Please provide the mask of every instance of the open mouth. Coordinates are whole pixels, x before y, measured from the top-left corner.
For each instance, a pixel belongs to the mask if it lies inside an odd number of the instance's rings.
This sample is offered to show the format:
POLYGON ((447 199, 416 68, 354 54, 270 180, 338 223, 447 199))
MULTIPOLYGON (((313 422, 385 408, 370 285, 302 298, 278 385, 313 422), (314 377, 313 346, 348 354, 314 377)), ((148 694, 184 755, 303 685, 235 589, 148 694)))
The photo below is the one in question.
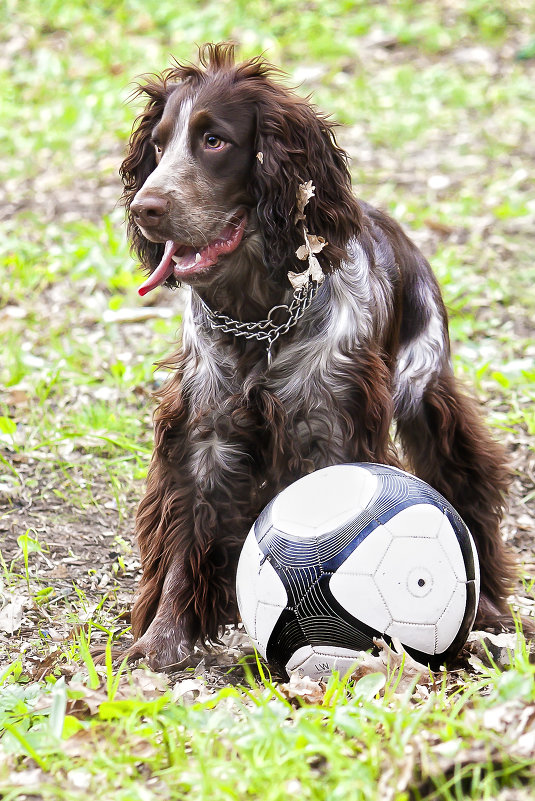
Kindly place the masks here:
POLYGON ((161 261, 152 273, 138 289, 138 294, 143 296, 155 288, 163 284, 167 279, 173 275, 180 281, 196 274, 217 263, 219 256, 233 252, 241 242, 247 221, 247 217, 243 212, 234 216, 227 224, 216 239, 199 249, 183 243, 169 240, 165 243, 164 253, 161 261))

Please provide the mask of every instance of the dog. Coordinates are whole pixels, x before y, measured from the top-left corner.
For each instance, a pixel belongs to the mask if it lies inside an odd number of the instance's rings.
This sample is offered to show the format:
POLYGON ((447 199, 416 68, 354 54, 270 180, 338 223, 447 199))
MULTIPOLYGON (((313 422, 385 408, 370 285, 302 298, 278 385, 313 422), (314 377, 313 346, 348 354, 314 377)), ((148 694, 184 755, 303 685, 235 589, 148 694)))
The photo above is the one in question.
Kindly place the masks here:
POLYGON ((502 449, 489 435, 475 402, 460 389, 452 371, 446 312, 436 280, 427 261, 394 220, 353 195, 346 152, 337 144, 334 123, 280 82, 280 73, 260 57, 236 64, 232 44, 202 45, 198 65, 179 63, 138 87, 148 103, 135 124, 121 172, 131 246, 148 274, 140 295, 162 285, 189 287, 180 349, 163 363, 172 370, 157 394, 154 449, 145 492, 137 513, 137 533, 142 563, 142 581, 131 615, 135 641, 130 654, 145 656, 155 668, 175 663, 188 654, 196 642, 216 642, 223 625, 236 620, 235 571, 243 540, 262 508, 277 492, 308 472, 333 464, 363 461, 399 466, 403 463, 447 498, 466 522, 475 539, 481 566, 481 595, 477 624, 495 626, 508 613, 507 598, 514 580, 514 569, 499 532, 510 475, 502 449))

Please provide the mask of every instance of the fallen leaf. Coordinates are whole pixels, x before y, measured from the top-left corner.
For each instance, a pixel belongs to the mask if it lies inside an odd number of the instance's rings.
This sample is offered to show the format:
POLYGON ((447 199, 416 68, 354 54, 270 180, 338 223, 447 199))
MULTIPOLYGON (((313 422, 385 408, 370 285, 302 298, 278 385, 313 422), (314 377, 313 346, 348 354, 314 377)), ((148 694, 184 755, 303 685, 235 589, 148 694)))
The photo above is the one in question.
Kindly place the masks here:
POLYGON ((511 753, 517 757, 522 758, 530 758, 533 760, 535 756, 535 728, 530 731, 525 733, 516 739, 517 740, 511 744, 511 753))
POLYGON ((23 596, 15 595, 0 611, 0 630, 8 634, 12 634, 20 628, 22 624, 24 607, 29 606, 29 599, 23 596))
POLYGON ((21 787, 29 787, 40 784, 43 780, 45 775, 40 768, 31 769, 20 771, 15 771, 11 772, 7 781, 8 784, 21 787))
POLYGON ((289 699, 300 698, 305 700, 310 703, 321 703, 325 695, 326 685, 320 681, 315 681, 307 676, 300 677, 298 671, 294 671, 290 676, 289 682, 280 685, 280 689, 283 695, 289 699))
POLYGON ((427 687, 433 680, 429 667, 417 662, 405 651, 399 640, 393 638, 391 647, 383 639, 373 641, 379 649, 379 654, 375 656, 366 652, 359 657, 356 670, 352 673, 352 678, 357 682, 365 676, 371 674, 382 673, 387 677, 395 670, 402 671, 401 677, 396 677, 396 693, 403 693, 414 685, 416 680, 415 690, 421 697, 427 697, 427 687))
POLYGON ((200 679, 186 679, 175 684, 172 690, 172 698, 175 702, 179 700, 186 705, 190 705, 198 701, 201 701, 213 694, 208 690, 204 681, 200 679))
POLYGON ((80 769, 74 769, 67 772, 67 778, 72 787, 83 790, 87 789, 90 785, 91 781, 91 774, 87 771, 80 769))
POLYGON ((146 697, 152 697, 160 695, 168 689, 169 679, 165 673, 155 673, 147 669, 138 668, 131 671, 131 675, 133 680, 133 686, 140 691, 146 697))

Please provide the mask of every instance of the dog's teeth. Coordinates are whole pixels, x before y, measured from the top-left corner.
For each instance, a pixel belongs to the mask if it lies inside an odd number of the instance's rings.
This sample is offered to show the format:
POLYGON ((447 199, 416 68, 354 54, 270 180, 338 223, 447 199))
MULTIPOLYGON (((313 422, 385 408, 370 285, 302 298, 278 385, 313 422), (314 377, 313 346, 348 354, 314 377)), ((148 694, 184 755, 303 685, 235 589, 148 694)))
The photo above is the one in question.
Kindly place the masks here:
POLYGON ((201 259, 202 258, 200 252, 197 252, 195 258, 195 263, 197 264, 201 259))

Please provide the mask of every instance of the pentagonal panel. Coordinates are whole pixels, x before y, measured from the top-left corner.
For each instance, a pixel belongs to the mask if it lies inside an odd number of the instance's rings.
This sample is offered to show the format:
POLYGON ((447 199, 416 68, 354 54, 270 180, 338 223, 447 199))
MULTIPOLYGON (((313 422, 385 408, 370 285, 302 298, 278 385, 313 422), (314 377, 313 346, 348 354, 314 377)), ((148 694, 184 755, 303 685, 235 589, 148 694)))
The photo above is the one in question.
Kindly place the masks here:
POLYGON ((249 635, 254 638, 256 633, 256 627, 255 623, 258 600, 258 578, 262 553, 259 548, 253 531, 251 531, 245 541, 240 556, 237 569, 236 585, 238 606, 242 620, 249 635))
POLYGON ((387 552, 393 540, 389 530, 384 526, 379 526, 371 531, 368 535, 337 569, 336 574, 340 574, 361 575, 366 574, 373 575, 387 552))
POLYGON ((437 538, 442 547, 445 552, 454 572, 458 580, 464 582, 467 580, 466 569, 464 558, 455 533, 447 517, 444 514, 442 524, 439 529, 437 538))
POLYGON ((457 580, 449 561, 437 540, 404 538, 399 538, 394 540, 375 574, 375 580, 394 621, 416 624, 435 624, 443 613, 449 602, 457 585, 457 580), (428 590, 425 594, 415 592, 414 588, 419 586, 420 590, 428 590))
POLYGON ((258 547, 254 531, 251 531, 244 544, 238 565, 237 576, 237 594, 238 606, 242 620, 248 633, 256 642, 258 650, 265 656, 265 649, 272 630, 282 611, 286 606, 288 600, 286 591, 279 577, 269 561, 263 560, 263 555, 258 547))
POLYGON ((458 633, 465 614, 467 601, 467 593, 465 584, 459 583, 449 603, 437 624, 437 632, 436 649, 437 653, 443 653, 452 643, 458 633))
POLYGON ((276 499, 272 508, 272 522, 276 528, 294 536, 310 537, 327 533, 346 523, 362 511, 372 499, 377 489, 377 478, 368 471, 355 465, 336 465, 307 475, 284 490, 276 499))

